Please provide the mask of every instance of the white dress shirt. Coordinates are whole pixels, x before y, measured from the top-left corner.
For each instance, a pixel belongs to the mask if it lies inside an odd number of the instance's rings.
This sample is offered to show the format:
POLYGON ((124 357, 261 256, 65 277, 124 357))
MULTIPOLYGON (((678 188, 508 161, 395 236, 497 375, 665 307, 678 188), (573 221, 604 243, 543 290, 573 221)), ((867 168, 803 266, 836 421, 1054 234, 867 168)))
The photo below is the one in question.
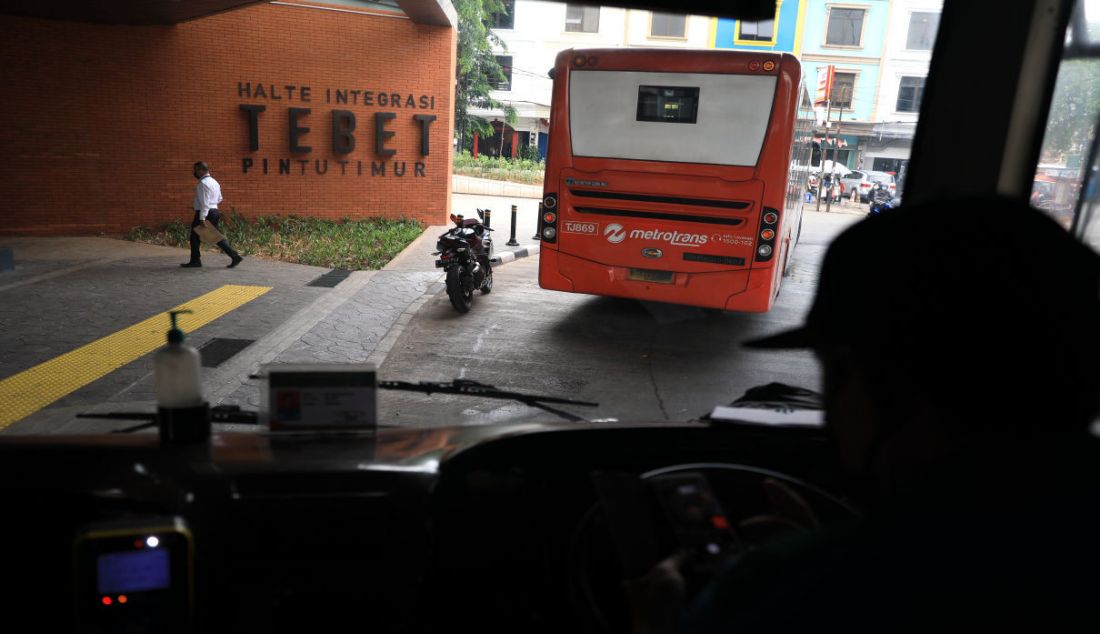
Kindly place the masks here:
POLYGON ((210 209, 217 209, 218 205, 222 200, 222 196, 219 183, 210 175, 206 175, 200 179, 196 186, 192 208, 200 212, 200 219, 205 220, 210 209))

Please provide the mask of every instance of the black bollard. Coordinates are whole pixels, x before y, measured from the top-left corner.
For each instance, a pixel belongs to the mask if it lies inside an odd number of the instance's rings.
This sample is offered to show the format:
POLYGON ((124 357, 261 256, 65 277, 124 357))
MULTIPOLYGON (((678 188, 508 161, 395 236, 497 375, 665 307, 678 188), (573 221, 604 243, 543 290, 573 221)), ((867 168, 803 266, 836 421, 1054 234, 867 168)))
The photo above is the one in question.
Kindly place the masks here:
POLYGON ((544 209, 543 202, 540 200, 538 204, 538 216, 536 226, 536 232, 532 239, 537 241, 541 240, 541 232, 543 224, 543 213, 544 209))
POLYGON ((491 226, 491 209, 485 209, 484 214, 483 225, 488 228, 491 226))
POLYGON ((516 231, 517 209, 517 205, 511 205, 511 218, 510 239, 506 244, 509 246, 518 246, 519 244, 516 240, 516 231))

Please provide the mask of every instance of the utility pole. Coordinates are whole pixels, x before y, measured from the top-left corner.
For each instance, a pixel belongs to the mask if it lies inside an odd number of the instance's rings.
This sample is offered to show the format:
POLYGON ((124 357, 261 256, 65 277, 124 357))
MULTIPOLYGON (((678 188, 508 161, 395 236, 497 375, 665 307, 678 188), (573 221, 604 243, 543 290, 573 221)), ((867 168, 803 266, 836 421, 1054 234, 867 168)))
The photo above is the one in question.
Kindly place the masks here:
POLYGON ((829 120, 831 116, 831 96, 827 103, 827 111, 825 123, 825 135, 821 153, 821 169, 819 178, 818 197, 815 211, 820 211, 822 190, 824 183, 824 163, 827 149, 829 142, 829 120))
MULTIPOLYGON (((843 105, 839 106, 838 120, 838 124, 834 138, 834 145, 832 155, 832 173, 830 181, 831 185, 826 206, 826 213, 831 212, 831 203, 832 197, 831 193, 832 187, 836 182, 837 174, 836 166, 839 150, 839 144, 841 129, 841 124, 843 116, 843 105)), ((841 104, 843 104, 844 95, 842 93, 841 98, 841 104)))

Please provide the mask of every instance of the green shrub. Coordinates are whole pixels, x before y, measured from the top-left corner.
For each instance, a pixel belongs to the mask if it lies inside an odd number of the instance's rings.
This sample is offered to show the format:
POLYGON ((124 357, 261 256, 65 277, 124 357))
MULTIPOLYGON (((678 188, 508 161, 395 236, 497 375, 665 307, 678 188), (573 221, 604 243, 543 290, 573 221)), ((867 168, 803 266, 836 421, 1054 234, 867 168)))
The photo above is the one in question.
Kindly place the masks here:
MULTIPOLYGON (((331 220, 298 216, 259 216, 249 220, 232 209, 222 217, 221 228, 235 248, 244 255, 265 257, 289 262, 349 270, 380 269, 422 233, 423 229, 419 222, 409 219, 350 219, 331 220)), ((128 240, 184 248, 189 244, 190 226, 177 219, 155 228, 135 227, 123 237, 128 240)))

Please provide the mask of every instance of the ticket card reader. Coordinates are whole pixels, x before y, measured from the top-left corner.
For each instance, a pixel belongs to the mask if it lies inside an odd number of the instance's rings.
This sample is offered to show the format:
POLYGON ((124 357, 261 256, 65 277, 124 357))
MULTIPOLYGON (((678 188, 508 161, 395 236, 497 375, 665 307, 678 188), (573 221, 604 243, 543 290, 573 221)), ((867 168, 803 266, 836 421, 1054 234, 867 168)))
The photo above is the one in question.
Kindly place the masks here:
POLYGON ((169 517, 120 520, 89 525, 79 532, 75 541, 76 609, 79 633, 184 633, 193 631, 193 548, 191 535, 182 519, 169 517))

